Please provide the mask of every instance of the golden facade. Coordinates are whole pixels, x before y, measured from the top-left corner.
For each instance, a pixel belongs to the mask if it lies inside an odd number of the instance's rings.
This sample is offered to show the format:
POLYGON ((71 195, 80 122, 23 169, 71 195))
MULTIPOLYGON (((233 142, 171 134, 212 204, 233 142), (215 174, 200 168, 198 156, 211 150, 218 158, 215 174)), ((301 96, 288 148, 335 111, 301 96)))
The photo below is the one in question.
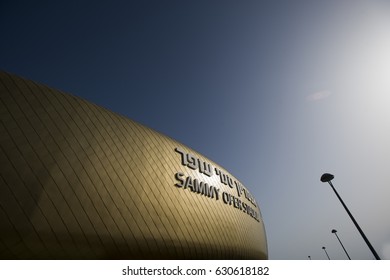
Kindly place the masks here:
POLYGON ((126 118, 78 98, 3 72, 0 75, 0 135, 1 139, 0 160, 0 259, 267 259, 266 238, 262 218, 257 203, 248 190, 239 181, 220 166, 180 143, 155 131, 126 118))

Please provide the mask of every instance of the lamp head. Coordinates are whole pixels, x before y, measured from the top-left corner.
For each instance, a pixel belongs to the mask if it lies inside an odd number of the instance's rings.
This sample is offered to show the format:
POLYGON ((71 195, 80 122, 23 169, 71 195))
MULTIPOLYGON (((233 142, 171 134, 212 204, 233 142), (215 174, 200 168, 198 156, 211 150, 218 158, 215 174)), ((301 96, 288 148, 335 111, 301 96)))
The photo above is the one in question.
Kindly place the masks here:
POLYGON ((334 233, 336 233, 338 231, 334 229, 333 228, 331 232, 334 233))
POLYGON ((334 179, 334 175, 333 175, 329 173, 324 173, 321 177, 321 179, 320 177, 321 182, 328 182, 334 179))

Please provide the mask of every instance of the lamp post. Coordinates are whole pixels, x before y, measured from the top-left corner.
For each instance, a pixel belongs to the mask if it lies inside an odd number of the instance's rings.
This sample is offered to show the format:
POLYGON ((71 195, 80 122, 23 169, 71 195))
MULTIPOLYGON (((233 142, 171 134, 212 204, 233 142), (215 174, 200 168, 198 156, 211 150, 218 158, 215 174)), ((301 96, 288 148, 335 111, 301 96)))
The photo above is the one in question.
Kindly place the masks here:
POLYGON ((327 256, 328 260, 330 260, 330 258, 326 250, 326 247, 322 247, 322 248, 325 252, 327 256))
POLYGON ((380 258, 371 244, 358 224, 351 213, 334 187, 331 181, 333 178, 334 180, 334 175, 328 173, 324 173, 320 178, 321 182, 328 182, 329 184, 332 188, 338 198, 348 214, 351 219, 361 235, 369 248, 377 260, 380 260, 380 258))
POLYGON ((331 232, 335 234, 338 240, 347 256, 350 261, 351 259, 344 246, 339 238, 337 234, 337 230, 333 229, 332 230, 331 232))

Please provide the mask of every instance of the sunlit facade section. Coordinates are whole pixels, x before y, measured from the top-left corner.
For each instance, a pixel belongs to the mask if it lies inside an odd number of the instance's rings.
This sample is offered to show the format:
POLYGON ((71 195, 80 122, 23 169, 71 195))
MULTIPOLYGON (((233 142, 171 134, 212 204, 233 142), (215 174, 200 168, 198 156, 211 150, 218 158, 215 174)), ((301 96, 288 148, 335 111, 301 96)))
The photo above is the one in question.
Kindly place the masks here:
POLYGON ((79 98, 6 73, 0 72, 0 135, 1 139, 0 160, 0 259, 267 259, 268 255, 264 225, 257 202, 246 187, 223 168, 195 151, 172 139, 140 124, 79 98))

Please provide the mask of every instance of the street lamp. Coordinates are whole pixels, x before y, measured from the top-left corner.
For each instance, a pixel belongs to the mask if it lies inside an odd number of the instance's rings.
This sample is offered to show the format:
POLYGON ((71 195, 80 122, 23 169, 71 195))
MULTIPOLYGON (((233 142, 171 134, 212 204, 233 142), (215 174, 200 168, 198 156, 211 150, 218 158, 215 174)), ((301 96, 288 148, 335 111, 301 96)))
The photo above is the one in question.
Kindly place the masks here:
POLYGON ((348 214, 351 219, 361 235, 369 248, 377 260, 380 260, 380 258, 371 244, 358 224, 345 204, 334 187, 331 181, 333 178, 334 180, 334 175, 328 173, 324 173, 320 178, 321 182, 328 182, 329 184, 332 188, 338 198, 348 214))
POLYGON ((342 243, 337 234, 337 230, 333 229, 332 230, 331 232, 335 234, 338 240, 347 256, 350 261, 351 259, 345 248, 342 243))
POLYGON ((322 247, 322 248, 325 252, 327 256, 328 260, 330 260, 330 258, 326 250, 326 247, 322 247))

